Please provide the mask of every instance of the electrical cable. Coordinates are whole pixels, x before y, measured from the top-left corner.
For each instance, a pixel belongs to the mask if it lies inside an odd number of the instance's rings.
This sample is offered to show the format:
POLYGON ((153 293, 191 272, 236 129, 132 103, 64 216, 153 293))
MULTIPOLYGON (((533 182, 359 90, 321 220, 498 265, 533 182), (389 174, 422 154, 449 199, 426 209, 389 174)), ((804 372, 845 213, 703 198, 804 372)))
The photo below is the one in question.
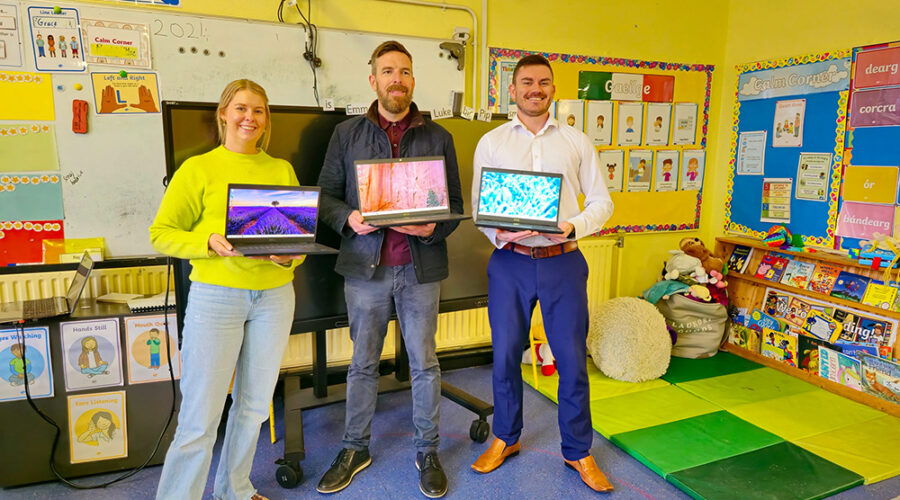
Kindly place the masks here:
POLYGON ((175 414, 176 391, 174 373, 171 360, 171 349, 169 345, 170 338, 168 324, 168 299, 171 268, 171 258, 167 258, 166 291, 166 297, 164 303, 164 322, 166 333, 166 349, 172 393, 172 402, 170 412, 165 425, 156 441, 153 450, 142 464, 135 468, 130 470, 111 480, 95 485, 83 485, 72 482, 60 474, 56 467, 54 458, 59 441, 61 429, 56 422, 37 407, 30 394, 28 376, 28 362, 26 356, 25 331, 24 320, 20 320, 16 325, 16 335, 21 349, 24 374, 26 399, 33 410, 45 421, 55 428, 55 434, 49 458, 49 467, 57 479, 70 487, 82 490, 104 488, 128 478, 144 469, 156 454, 175 414))
MULTIPOLYGON (((317 73, 317 68, 322 65, 322 60, 317 56, 318 36, 318 27, 311 22, 311 0, 308 0, 307 14, 305 16, 297 2, 292 3, 303 21, 297 23, 304 27, 307 35, 304 49, 303 58, 309 62, 313 77, 313 92, 317 106, 321 104, 318 90, 317 73)), ((285 23, 283 9, 286 0, 280 0, 277 10, 277 18, 279 22, 285 23)))

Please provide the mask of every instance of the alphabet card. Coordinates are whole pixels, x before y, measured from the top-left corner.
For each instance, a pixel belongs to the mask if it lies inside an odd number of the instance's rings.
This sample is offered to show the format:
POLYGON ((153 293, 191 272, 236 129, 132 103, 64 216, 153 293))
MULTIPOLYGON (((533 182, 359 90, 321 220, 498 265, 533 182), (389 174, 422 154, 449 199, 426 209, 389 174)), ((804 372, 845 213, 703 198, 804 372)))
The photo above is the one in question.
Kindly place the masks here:
POLYGON ((617 139, 618 145, 639 145, 641 141, 643 107, 642 103, 622 102, 618 104, 618 116, 617 139))
POLYGON ((776 104, 773 127, 773 147, 798 147, 802 146, 803 132, 803 124, 805 113, 805 109, 806 99, 793 99, 795 100, 777 101, 776 104))
POLYGON ((647 121, 644 145, 669 145, 670 122, 672 105, 667 103, 647 103, 647 121))
POLYGON ((581 131, 584 130, 584 100, 559 100, 557 107, 557 115, 560 126, 566 125, 581 131))
POLYGON ((126 413, 126 396, 125 391, 110 392, 68 396, 68 422, 71 464, 128 457, 126 413))
POLYGON ((595 146, 612 145, 612 130, 614 126, 613 117, 613 105, 612 101, 587 101, 587 109, 586 116, 585 131, 595 146))
POLYGON ((42 7, 30 6, 28 10, 32 51, 37 71, 56 72, 82 72, 86 69, 78 12, 75 8, 42 7))
POLYGON ((649 191, 650 187, 652 157, 653 153, 649 150, 633 150, 629 151, 628 178, 627 192, 644 192, 649 191))
POLYGON ((86 389, 113 386, 121 386, 123 382, 119 329, 119 323, 115 318, 97 320, 60 323, 66 391, 74 391, 86 389))
POLYGON ((52 365, 49 353, 49 330, 47 326, 24 328, 24 345, 21 341, 23 333, 21 329, 0 330, 0 367, 3 371, 3 380, 0 384, 0 401, 26 400, 26 383, 32 399, 49 398, 54 396, 52 365))
POLYGON ((682 156, 680 190, 698 190, 702 189, 705 165, 705 150, 684 150, 682 156))
POLYGON ((599 160, 601 165, 601 169, 604 173, 604 179, 608 188, 609 192, 620 192, 623 190, 624 168, 624 150, 603 150, 599 152, 599 160))
POLYGON ((673 150, 659 150, 656 154, 656 159, 654 171, 654 189, 656 192, 675 191, 677 187, 679 168, 679 151, 673 150))
POLYGON ((168 327, 169 335, 167 340, 164 315, 140 316, 125 318, 126 338, 126 346, 128 362, 128 383, 132 384, 162 381, 168 380, 170 376, 166 352, 168 348, 172 363, 172 367, 175 379, 180 378, 180 355, 177 345, 177 325, 175 315, 169 314, 168 319, 168 327))

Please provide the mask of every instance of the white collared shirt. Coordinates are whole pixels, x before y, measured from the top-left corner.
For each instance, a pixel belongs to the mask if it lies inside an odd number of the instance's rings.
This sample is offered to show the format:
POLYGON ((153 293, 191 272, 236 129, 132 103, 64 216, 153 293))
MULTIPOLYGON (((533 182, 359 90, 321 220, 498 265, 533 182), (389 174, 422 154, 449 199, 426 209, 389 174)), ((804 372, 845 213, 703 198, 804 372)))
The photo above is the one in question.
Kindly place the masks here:
MULTIPOLYGON (((480 139, 475 151, 473 166, 474 171, 472 192, 473 214, 477 214, 481 171, 483 167, 563 174, 558 220, 570 222, 575 228, 575 235, 579 238, 598 232, 613 213, 613 204, 602 176, 598 155, 590 140, 583 132, 567 126, 560 127, 555 119, 549 118, 537 134, 532 134, 516 115, 512 120, 487 133, 480 139), (585 194, 584 211, 579 210, 578 194, 585 194)), ((535 247, 553 245, 552 241, 542 236, 533 236, 517 242, 522 245, 535 247)), ((497 248, 502 248, 507 242, 497 241, 495 229, 479 227, 497 248)))

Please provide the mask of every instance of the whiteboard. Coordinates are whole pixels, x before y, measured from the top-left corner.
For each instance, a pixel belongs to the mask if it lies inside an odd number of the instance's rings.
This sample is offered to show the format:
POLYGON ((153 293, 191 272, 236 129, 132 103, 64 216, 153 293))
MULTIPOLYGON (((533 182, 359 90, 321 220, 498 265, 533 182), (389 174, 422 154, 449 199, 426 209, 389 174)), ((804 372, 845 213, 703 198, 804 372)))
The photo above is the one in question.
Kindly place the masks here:
MULTIPOLYGON (((64 226, 66 238, 105 237, 109 256, 121 256, 153 254, 147 231, 162 198, 165 172, 162 114, 95 115, 90 79, 91 71, 119 71, 122 67, 91 64, 84 73, 53 73, 54 99, 60 172, 63 179, 64 226), (89 101, 88 134, 76 134, 71 131, 72 102, 75 98, 89 101), (82 91, 73 90, 76 82, 84 86, 82 91)), ((158 72, 160 100, 217 102, 224 84, 239 78, 250 78, 265 87, 271 104, 315 106, 312 71, 302 55, 306 34, 303 26, 185 14, 150 9, 111 7, 77 3, 19 2, 19 15, 27 38, 27 6, 76 8, 81 19, 98 19, 147 24, 151 38, 152 71, 158 72)), ((414 99, 422 111, 450 105, 451 91, 463 92, 465 73, 457 69, 456 61, 443 56, 439 44, 445 40, 326 29, 319 29, 318 55, 324 64, 318 69, 319 99, 332 98, 336 107, 371 103, 375 96, 368 82, 368 61, 373 49, 384 40, 395 39, 404 44, 413 56, 413 69, 416 80, 414 99)), ((12 71, 34 71, 34 57, 28 39, 24 40, 24 68, 3 68, 12 71)))

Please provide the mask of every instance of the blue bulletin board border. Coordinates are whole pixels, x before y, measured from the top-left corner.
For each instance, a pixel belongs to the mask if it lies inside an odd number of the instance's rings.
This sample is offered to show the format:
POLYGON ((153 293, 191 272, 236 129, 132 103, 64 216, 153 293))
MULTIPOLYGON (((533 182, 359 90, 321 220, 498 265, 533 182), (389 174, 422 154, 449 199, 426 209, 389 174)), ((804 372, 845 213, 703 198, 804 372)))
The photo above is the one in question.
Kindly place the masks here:
MULTIPOLYGON (((735 90, 726 192, 724 230, 730 233, 736 233, 760 239, 765 237, 765 232, 755 230, 732 220, 732 199, 735 187, 737 150, 740 128, 741 101, 739 101, 740 81, 741 74, 767 69, 784 67, 845 58, 851 56, 852 49, 842 49, 836 51, 741 64, 735 66, 738 75, 735 79, 735 90)), ((822 247, 835 247, 835 231, 838 209, 838 200, 843 161, 845 137, 847 126, 847 108, 849 91, 840 91, 834 131, 835 132, 831 173, 831 185, 827 202, 828 206, 826 235, 803 235, 804 244, 822 247)))

